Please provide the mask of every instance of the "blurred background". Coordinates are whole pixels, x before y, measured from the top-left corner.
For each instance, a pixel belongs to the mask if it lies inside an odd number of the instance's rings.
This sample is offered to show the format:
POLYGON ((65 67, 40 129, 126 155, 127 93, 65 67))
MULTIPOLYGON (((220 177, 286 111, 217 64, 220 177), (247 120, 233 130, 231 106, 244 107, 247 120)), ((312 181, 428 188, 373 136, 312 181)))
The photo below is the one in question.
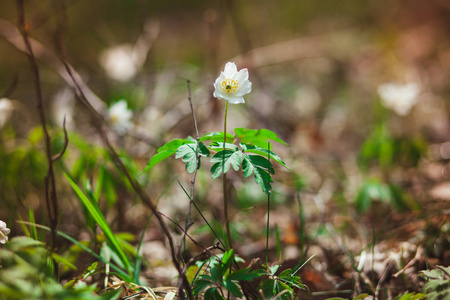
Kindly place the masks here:
MULTIPOLYGON (((274 251, 272 260, 286 260, 320 253, 315 268, 340 277, 349 276, 334 260, 340 251, 325 230, 331 223, 356 255, 372 241, 383 242, 382 249, 400 249, 399 241, 417 245, 424 243, 428 259, 435 263, 449 265, 448 221, 450 193, 448 160, 450 156, 449 94, 450 54, 450 2, 445 0, 346 1, 246 0, 213 1, 77 0, 55 1, 25 1, 26 23, 40 68, 41 82, 54 153, 62 149, 64 139, 62 124, 65 115, 70 145, 58 165, 57 176, 67 171, 79 185, 87 182, 94 185, 100 173, 106 178, 102 206, 115 230, 140 233, 148 215, 112 163, 92 125, 84 107, 77 99, 58 58, 63 55, 81 77, 92 104, 107 120, 114 143, 129 167, 155 200, 164 192, 158 207, 176 221, 185 222, 188 200, 174 179, 188 187, 191 178, 179 161, 170 159, 145 174, 140 175, 151 156, 167 141, 195 134, 188 98, 187 80, 191 81, 193 103, 200 134, 222 130, 224 102, 212 98, 213 83, 228 60, 236 63, 239 69, 248 67, 253 88, 244 105, 230 105, 228 127, 266 128, 275 132, 291 146, 274 145, 275 150, 291 168, 291 172, 278 168, 274 180, 272 229, 279 232, 284 251, 281 257, 274 251), (111 108, 122 100, 126 102, 115 113, 111 108)), ((32 75, 17 28, 17 6, 14 0, 0 1, 0 197, 2 205, 0 215, 13 229, 13 235, 21 230, 14 220, 27 217, 29 208, 35 211, 37 222, 45 224, 43 180, 47 170, 32 75)), ((265 194, 238 174, 229 176, 233 186, 234 234, 244 237, 238 250, 245 258, 259 256, 264 249, 265 194)), ((60 229, 82 239, 84 230, 77 227, 84 219, 81 209, 63 178, 57 178, 61 215, 60 229)), ((208 219, 220 218, 221 184, 210 180, 207 165, 197 178, 196 193, 208 219)), ((213 242, 197 215, 193 233, 207 245, 213 242)), ((164 241, 157 229, 149 231, 148 241, 164 241)))

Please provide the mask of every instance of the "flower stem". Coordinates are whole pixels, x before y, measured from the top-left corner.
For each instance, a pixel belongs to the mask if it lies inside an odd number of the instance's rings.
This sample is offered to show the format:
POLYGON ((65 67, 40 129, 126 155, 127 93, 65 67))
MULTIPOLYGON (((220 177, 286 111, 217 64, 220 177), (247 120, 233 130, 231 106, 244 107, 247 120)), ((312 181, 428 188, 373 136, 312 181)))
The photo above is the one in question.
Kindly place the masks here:
MULTIPOLYGON (((267 196, 267 212, 266 231, 266 268, 268 268, 268 259, 269 251, 268 247, 269 239, 269 233, 270 227, 269 229, 270 213, 270 193, 268 193, 267 196)), ((270 141, 268 144, 268 160, 270 164, 270 141)))
MULTIPOLYGON (((231 238, 230 227, 228 217, 228 199, 227 186, 227 182, 226 173, 223 173, 223 197, 224 217, 225 221, 227 238, 228 242, 229 249, 232 249, 232 242, 231 238)), ((224 122, 224 149, 225 151, 225 147, 227 132, 227 121, 228 105, 228 101, 226 101, 225 113, 224 122)), ((223 158, 222 171, 223 172, 225 168, 225 152, 223 152, 224 154, 223 158)))

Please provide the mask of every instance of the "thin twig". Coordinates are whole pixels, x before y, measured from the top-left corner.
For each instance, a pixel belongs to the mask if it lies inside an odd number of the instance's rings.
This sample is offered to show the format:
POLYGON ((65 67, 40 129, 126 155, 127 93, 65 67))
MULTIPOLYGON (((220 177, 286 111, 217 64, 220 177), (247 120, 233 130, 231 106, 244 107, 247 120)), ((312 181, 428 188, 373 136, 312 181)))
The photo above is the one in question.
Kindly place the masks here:
POLYGON ((183 229, 181 225, 180 225, 172 219, 166 215, 164 213, 160 212, 161 215, 167 219, 173 224, 181 231, 184 233, 184 236, 188 237, 194 244, 202 249, 206 249, 206 248, 196 241, 187 233, 185 229, 183 229))
MULTIPOLYGON (((55 250, 56 244, 56 233, 58 222, 58 205, 56 191, 55 179, 53 167, 53 161, 51 151, 51 138, 48 132, 46 121, 46 117, 44 104, 41 87, 39 70, 28 35, 29 28, 26 27, 24 5, 23 0, 17 0, 18 12, 18 18, 19 20, 18 25, 24 41, 29 60, 30 66, 33 76, 36 92, 37 104, 37 108, 44 134, 48 167, 47 175, 45 177, 45 190, 46 204, 51 230, 51 246, 53 250, 55 250)), ((56 261, 54 268, 56 276, 58 276, 58 267, 56 261)))
POLYGON ((385 269, 376 287, 374 296, 375 300, 378 300, 380 291, 383 284, 386 280, 391 269, 394 264, 394 260, 391 260, 388 265, 385 269))
POLYGON ((188 94, 188 99, 193 119, 196 136, 196 166, 193 177, 191 181, 191 188, 189 198, 190 202, 189 203, 189 208, 188 217, 186 221, 184 233, 182 239, 180 246, 178 255, 181 259, 181 247, 185 247, 185 238, 190 227, 192 225, 191 220, 192 207, 194 199, 194 189, 198 168, 200 159, 199 152, 199 136, 198 131, 197 122, 191 96, 191 91, 190 80, 187 80, 188 94))
POLYGON ((423 247, 422 246, 418 246, 415 256, 408 264, 396 273, 392 275, 395 278, 402 274, 409 268, 413 266, 417 261, 421 260, 424 255, 425 251, 423 247))
POLYGON ((63 125, 64 137, 64 141, 63 148, 60 153, 52 157, 54 158, 52 158, 53 162, 54 162, 63 156, 67 148, 69 142, 68 135, 66 128, 66 116, 64 116, 63 125))

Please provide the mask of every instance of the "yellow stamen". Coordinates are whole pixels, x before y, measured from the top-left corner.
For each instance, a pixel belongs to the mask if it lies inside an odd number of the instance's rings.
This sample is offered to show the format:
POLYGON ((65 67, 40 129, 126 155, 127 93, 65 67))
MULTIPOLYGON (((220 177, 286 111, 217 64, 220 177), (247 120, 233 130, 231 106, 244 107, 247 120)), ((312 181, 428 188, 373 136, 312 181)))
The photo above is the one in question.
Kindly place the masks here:
POLYGON ((221 85, 222 85, 222 87, 223 91, 229 94, 236 92, 236 91, 238 87, 238 81, 236 80, 227 79, 223 81, 221 85))

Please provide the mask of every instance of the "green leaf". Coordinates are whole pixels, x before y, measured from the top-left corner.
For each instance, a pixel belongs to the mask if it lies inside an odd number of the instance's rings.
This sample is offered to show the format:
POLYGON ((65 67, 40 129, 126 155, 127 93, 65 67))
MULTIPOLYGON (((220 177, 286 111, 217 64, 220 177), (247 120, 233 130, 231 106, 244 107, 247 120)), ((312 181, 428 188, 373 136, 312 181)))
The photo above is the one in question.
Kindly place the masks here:
POLYGON ((176 153, 178 148, 183 145, 188 144, 192 144, 196 142, 189 139, 175 139, 170 141, 158 149, 156 154, 152 156, 148 164, 141 174, 149 170, 157 164, 167 158, 176 153))
POLYGON ((225 144, 222 142, 214 142, 208 147, 213 150, 218 150, 229 149, 235 151, 239 150, 237 149, 239 148, 235 145, 231 143, 225 143, 225 144))
POLYGON ((193 290, 194 295, 200 295, 198 294, 209 286, 213 284, 213 282, 209 280, 203 279, 202 280, 202 276, 200 276, 200 278, 196 280, 195 279, 193 290))
POLYGON ((267 129, 255 129, 235 128, 236 137, 244 144, 250 144, 258 146, 263 148, 267 146, 268 141, 272 140, 280 143, 284 145, 288 146, 288 144, 277 136, 277 134, 267 129))
POLYGON ((423 299, 427 296, 424 294, 419 293, 415 293, 411 292, 411 293, 406 292, 403 294, 398 296, 393 300, 416 300, 423 299))
POLYGON ((243 150, 244 153, 249 152, 247 153, 252 153, 260 155, 267 158, 269 156, 271 160, 273 160, 280 164, 289 170, 290 170, 281 158, 273 152, 268 150, 267 148, 263 148, 261 147, 248 144, 243 144, 241 143, 240 145, 243 150))
POLYGON ((211 177, 214 179, 220 176, 220 174, 225 173, 229 170, 230 166, 236 171, 238 171, 242 162, 243 158, 243 153, 239 150, 235 151, 226 149, 218 152, 211 157, 211 163, 213 163, 211 170, 211 177))
POLYGON ((195 140, 189 139, 175 139, 170 141, 164 145, 162 147, 158 148, 157 152, 161 152, 165 151, 176 150, 182 145, 189 143, 195 143, 195 140))
MULTIPOLYGON (((212 133, 208 133, 201 137, 200 137, 199 141, 201 142, 205 141, 222 142, 224 141, 224 136, 223 132, 210 132, 212 133)), ((234 137, 232 134, 228 133, 227 134, 227 140, 225 141, 232 143, 234 139, 234 137)))
POLYGON ((243 156, 242 169, 245 177, 249 177, 253 172, 254 176, 255 182, 260 185, 264 193, 270 194, 271 190, 270 182, 274 182, 273 181, 269 173, 274 174, 273 166, 268 159, 258 155, 250 155, 244 154, 243 156))
POLYGON ((221 296, 216 287, 208 289, 205 293, 204 298, 205 299, 220 300, 224 300, 226 299, 222 296, 221 296))
POLYGON ((186 169, 189 173, 193 173, 196 169, 196 168, 200 167, 200 158, 197 157, 197 155, 206 157, 210 155, 209 151, 203 143, 199 143, 198 152, 197 149, 197 144, 186 144, 182 145, 177 149, 175 159, 182 158, 182 161, 186 163, 186 169))
POLYGON ((275 274, 278 270, 280 266, 281 265, 274 265, 270 267, 269 268, 270 275, 275 275, 275 274))
POLYGON ((228 280, 233 280, 237 281, 244 280, 250 281, 263 275, 258 272, 250 272, 250 269, 248 268, 245 269, 241 269, 236 271, 232 273, 225 278, 228 280))
POLYGON ((68 267, 72 269, 73 270, 77 270, 77 267, 74 265, 67 259, 55 253, 51 253, 50 255, 55 261, 68 267))
MULTIPOLYGON (((227 251, 223 254, 222 261, 222 262, 224 266, 224 273, 229 269, 233 261, 234 250, 233 249, 229 249, 231 250, 227 251)), ((223 273, 222 275, 224 275, 223 273)))
POLYGON ((126 270, 130 273, 130 263, 128 259, 119 244, 107 222, 105 218, 96 203, 90 200, 72 180, 65 172, 64 175, 78 196, 78 197, 94 219, 105 235, 107 240, 111 246, 114 252, 118 255, 126 270))
POLYGON ((217 263, 219 264, 214 265, 210 270, 211 277, 214 282, 221 282, 223 279, 224 268, 223 268, 221 263, 217 263))
POLYGON ((280 278, 290 278, 292 273, 292 270, 291 269, 287 269, 283 271, 277 276, 280 278))
POLYGON ((244 296, 243 295, 240 289, 237 284, 230 280, 227 280, 223 282, 224 287, 233 295, 240 298, 240 297, 244 296))

